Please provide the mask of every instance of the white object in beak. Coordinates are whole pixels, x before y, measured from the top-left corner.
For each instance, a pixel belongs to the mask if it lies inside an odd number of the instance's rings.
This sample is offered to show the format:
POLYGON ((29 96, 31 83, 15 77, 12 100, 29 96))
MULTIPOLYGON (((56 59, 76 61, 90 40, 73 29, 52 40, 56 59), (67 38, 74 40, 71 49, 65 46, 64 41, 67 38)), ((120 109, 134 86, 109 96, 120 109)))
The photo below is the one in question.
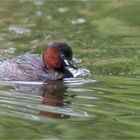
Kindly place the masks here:
POLYGON ((67 66, 69 66, 69 64, 67 60, 65 59, 64 61, 67 66))

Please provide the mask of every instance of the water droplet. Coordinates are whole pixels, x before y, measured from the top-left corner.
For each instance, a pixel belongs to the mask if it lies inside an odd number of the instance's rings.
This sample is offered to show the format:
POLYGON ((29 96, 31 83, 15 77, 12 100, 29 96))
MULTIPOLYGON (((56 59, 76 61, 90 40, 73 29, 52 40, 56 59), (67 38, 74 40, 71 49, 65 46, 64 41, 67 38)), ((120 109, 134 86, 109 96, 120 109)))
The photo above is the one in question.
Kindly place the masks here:
POLYGON ((29 33, 31 30, 26 28, 18 27, 10 26, 9 29, 9 31, 17 34, 29 33))
POLYGON ((87 21, 83 18, 79 18, 75 20, 72 20, 71 23, 73 24, 82 24, 86 22, 87 21))
POLYGON ((37 16, 42 16, 43 14, 41 11, 37 11, 37 16))
POLYGON ((67 7, 59 7, 58 10, 58 12, 62 13, 70 11, 69 10, 69 8, 67 7))

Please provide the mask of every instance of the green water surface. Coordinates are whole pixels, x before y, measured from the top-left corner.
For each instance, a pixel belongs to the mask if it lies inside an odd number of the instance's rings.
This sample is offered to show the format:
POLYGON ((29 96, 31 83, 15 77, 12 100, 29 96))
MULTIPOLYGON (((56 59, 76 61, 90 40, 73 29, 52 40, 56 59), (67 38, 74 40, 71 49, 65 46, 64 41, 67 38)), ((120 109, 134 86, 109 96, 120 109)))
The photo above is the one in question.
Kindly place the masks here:
MULTIPOLYGON (((0 61, 11 58, 15 56, 27 53, 42 53, 42 47, 53 41, 63 41, 68 43, 73 49, 74 57, 75 57, 83 61, 77 66, 86 68, 91 71, 90 75, 84 77, 84 79, 94 79, 98 81, 96 83, 80 84, 70 86, 61 97, 67 104, 54 109, 61 112, 63 109, 68 111, 65 118, 61 117, 52 117, 45 115, 40 115, 41 110, 46 110, 46 106, 41 104, 42 97, 30 95, 30 91, 26 95, 16 91, 14 86, 9 85, 4 86, 0 83, 0 139, 54 139, 58 140, 65 139, 134 139, 140 139, 140 87, 140 15, 140 1, 136 0, 83 0, 77 1, 71 0, 67 1, 47 0, 0 0, 0 61)), ((50 106, 47 106, 48 111, 50 106)))

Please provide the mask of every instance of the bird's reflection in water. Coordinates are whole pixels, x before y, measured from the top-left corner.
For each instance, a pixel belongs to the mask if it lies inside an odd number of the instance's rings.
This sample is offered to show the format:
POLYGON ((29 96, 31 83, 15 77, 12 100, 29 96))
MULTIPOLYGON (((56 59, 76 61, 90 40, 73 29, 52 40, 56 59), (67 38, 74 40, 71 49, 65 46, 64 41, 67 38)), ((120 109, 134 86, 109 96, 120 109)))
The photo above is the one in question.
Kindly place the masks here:
MULTIPOLYGON (((68 87, 66 85, 65 86, 63 81, 47 81, 46 83, 48 84, 44 85, 43 86, 41 90, 42 90, 42 98, 43 96, 42 103, 44 104, 53 106, 64 107, 62 106, 67 105, 71 103, 67 101, 64 101, 64 93, 68 87)), ((47 111, 40 111, 41 116, 42 115, 45 115, 50 117, 63 118, 68 118, 71 116, 64 114, 66 115, 59 113, 58 113, 47 111)))
POLYGON ((57 109, 57 107, 64 108, 62 107, 67 106, 72 103, 70 102, 72 101, 67 100, 67 96, 64 94, 66 91, 67 88, 69 88, 65 85, 63 80, 58 80, 56 81, 46 81, 45 84, 41 85, 31 85, 17 84, 15 87, 17 92, 18 91, 24 94, 31 94, 35 96, 40 96, 42 97, 42 101, 41 101, 43 105, 47 105, 52 106, 55 108, 56 106, 56 111, 45 110, 43 109, 39 111, 39 115, 48 116, 48 117, 63 118, 68 118, 71 116, 66 114, 60 113, 57 109))

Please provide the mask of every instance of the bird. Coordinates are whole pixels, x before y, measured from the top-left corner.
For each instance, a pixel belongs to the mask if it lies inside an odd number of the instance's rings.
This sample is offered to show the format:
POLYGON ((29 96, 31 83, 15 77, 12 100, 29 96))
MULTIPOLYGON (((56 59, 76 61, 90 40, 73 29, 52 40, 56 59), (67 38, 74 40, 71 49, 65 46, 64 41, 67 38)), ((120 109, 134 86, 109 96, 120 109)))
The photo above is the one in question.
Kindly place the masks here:
POLYGON ((66 68, 69 67, 70 67, 77 70, 78 69, 75 65, 73 59, 73 54, 72 50, 70 46, 63 42, 51 42, 45 47, 44 48, 42 54, 26 54, 19 56, 15 56, 17 57, 5 61, 0 64, 0 80, 9 81, 38 81, 57 80, 63 80, 64 78, 68 78, 73 77, 73 74, 66 68))

